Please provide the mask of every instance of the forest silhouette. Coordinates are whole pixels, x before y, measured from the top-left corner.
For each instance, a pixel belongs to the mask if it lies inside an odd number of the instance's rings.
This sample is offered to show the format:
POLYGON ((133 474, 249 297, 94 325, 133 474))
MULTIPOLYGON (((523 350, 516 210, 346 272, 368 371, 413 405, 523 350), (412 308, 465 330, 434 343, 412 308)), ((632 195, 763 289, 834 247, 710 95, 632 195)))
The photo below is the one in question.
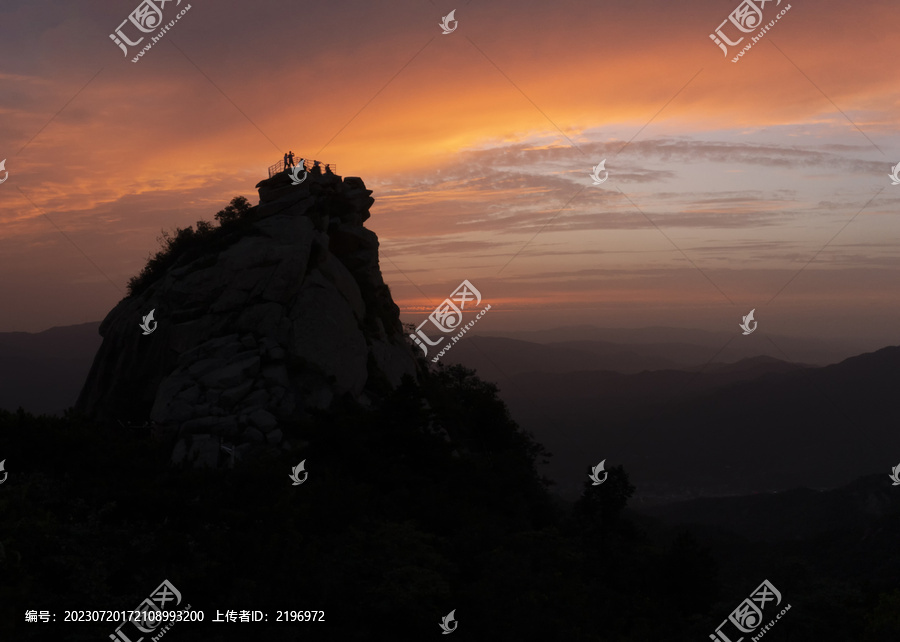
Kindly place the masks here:
MULTIPOLYGON (((801 542, 762 544, 719 533, 702 546, 688 529, 669 530, 626 509, 633 489, 622 466, 610 466, 607 482, 595 487, 586 477, 583 496, 571 506, 556 502, 534 466, 549 454, 513 422, 495 387, 461 366, 435 369, 420 385, 408 378, 373 410, 345 403, 290 428, 296 446, 279 454, 265 455, 232 469, 201 470, 168 466, 169 445, 153 441, 148 430, 103 428, 71 413, 59 418, 1 411, 0 426, 15 482, 4 487, 0 499, 4 523, 0 561, 5 579, 0 600, 18 621, 25 609, 54 604, 68 608, 134 608, 165 578, 175 585, 195 609, 250 609, 313 609, 325 611, 325 623, 255 625, 253 632, 223 625, 178 623, 173 639, 234 640, 325 640, 416 639, 436 634, 440 617, 455 608, 459 634, 470 640, 695 640, 707 634, 765 574, 793 582, 782 589, 796 607, 778 627, 792 640, 853 639, 872 641, 894 639, 900 594, 872 572, 860 591, 849 589, 861 569, 845 574, 853 549, 837 567, 818 567, 816 557, 846 543, 847 533, 801 542), (303 458, 310 476, 302 486, 292 487, 288 473, 303 458)), ((93 640, 115 627, 69 624, 65 640, 93 640)), ((20 625, 15 640, 52 639, 35 625, 20 625)), ((887 566, 900 562, 895 548, 887 566)))

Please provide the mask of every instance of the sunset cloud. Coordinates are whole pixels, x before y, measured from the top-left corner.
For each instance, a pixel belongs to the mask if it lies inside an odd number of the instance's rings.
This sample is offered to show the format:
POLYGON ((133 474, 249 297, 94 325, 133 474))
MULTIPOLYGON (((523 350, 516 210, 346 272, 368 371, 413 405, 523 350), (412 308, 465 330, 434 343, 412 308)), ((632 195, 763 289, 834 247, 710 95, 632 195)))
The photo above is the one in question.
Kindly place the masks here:
MULTIPOLYGON (((0 159, 6 157, 11 180, 0 187, 0 262, 9 296, 46 291, 54 279, 64 286, 58 303, 70 316, 30 305, 0 319, 0 331, 98 319, 118 300, 127 278, 139 270, 162 230, 206 220, 238 193, 256 201, 254 186, 284 151, 337 164, 339 175, 363 177, 376 199, 369 225, 381 238, 382 266, 400 306, 411 311, 465 278, 489 282, 492 295, 519 311, 557 305, 579 309, 612 302, 693 300, 700 295, 730 305, 698 270, 717 271, 734 299, 769 291, 804 264, 858 278, 845 292, 880 291, 882 279, 865 276, 887 270, 900 234, 894 215, 898 201, 886 173, 900 160, 896 115, 900 90, 892 37, 900 21, 893 4, 877 2, 851 8, 800 2, 735 65, 708 38, 733 7, 709 0, 683 5, 658 0, 633 4, 507 3, 459 7, 457 31, 444 37, 436 25, 444 12, 427 3, 400 6, 193 2, 191 12, 135 65, 108 38, 131 6, 108 0, 85 5, 41 0, 2 9, 0 52, 7 64, 0 78, 0 159), (610 178, 603 186, 592 186, 588 173, 604 158, 610 178)), ((837 291, 818 304, 833 307, 837 291)))

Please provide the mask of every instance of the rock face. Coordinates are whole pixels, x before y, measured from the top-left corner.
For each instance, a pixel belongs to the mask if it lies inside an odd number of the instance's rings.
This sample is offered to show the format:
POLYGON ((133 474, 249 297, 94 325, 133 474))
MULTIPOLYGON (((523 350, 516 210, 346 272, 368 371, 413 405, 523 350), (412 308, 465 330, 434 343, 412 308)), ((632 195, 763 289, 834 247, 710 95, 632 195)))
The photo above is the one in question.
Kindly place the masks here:
POLYGON ((211 252, 188 261, 180 259, 142 294, 121 300, 99 327, 103 342, 75 408, 97 420, 153 421, 159 432, 178 436, 172 460, 193 460, 195 465, 212 465, 236 458, 253 448, 278 445, 287 425, 302 420, 313 409, 327 409, 334 400, 347 395, 364 404, 398 384, 405 373, 417 377, 418 367, 412 347, 406 341, 395 304, 379 270, 377 236, 363 226, 374 200, 360 178, 310 173, 304 182, 295 186, 285 172, 257 184, 261 199, 251 225, 223 236, 211 252), (138 324, 153 309, 158 326, 145 336, 138 324))

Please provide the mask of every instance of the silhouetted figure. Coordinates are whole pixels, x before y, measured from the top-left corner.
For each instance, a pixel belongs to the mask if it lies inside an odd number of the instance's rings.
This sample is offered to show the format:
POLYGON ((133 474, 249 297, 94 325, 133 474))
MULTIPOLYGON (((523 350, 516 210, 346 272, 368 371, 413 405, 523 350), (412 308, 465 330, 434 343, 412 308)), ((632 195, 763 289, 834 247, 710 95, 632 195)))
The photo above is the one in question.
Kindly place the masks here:
POLYGON ((322 172, 319 161, 314 161, 313 172, 314 173, 320 176, 322 172))
POLYGON ((291 167, 293 167, 295 163, 294 162, 294 157, 295 159, 293 152, 291 151, 293 150, 289 151, 288 156, 290 163, 291 167))
POLYGON ((284 171, 288 171, 290 166, 289 163, 289 156, 287 152, 286 154, 285 152, 283 161, 284 163, 284 171))
POLYGON ((325 167, 325 171, 326 175, 330 175, 333 174, 332 169, 330 164, 326 164, 325 167))

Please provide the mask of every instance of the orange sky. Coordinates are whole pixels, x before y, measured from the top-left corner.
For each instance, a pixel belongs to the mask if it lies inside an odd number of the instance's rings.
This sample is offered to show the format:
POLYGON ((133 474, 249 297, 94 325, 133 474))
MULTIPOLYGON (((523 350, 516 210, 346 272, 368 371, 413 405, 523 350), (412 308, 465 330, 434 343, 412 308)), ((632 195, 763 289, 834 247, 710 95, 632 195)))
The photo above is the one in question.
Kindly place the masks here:
POLYGON ((569 322, 726 328, 751 308, 766 308, 780 331, 891 338, 896 321, 897 197, 887 173, 900 161, 897 139, 898 74, 893 36, 900 18, 891 3, 768 2, 765 19, 790 4, 790 11, 736 64, 725 58, 708 36, 738 4, 730 1, 597 3, 471 3, 463 7, 426 3, 287 6, 282 3, 192 2, 190 11, 136 64, 108 39, 131 6, 120 2, 66 3, 40 0, 1 7, 0 154, 10 175, 0 187, 0 261, 4 306, 0 331, 41 329, 103 318, 155 246, 160 230, 209 218, 237 193, 256 201, 254 185, 285 150, 335 163, 340 174, 362 176, 377 199, 368 225, 381 237, 384 278, 411 322, 467 278, 499 309, 479 327, 556 326, 569 322), (594 187, 587 173, 605 157, 610 181, 594 187), (455 7, 458 28, 443 36, 437 23, 455 7))

